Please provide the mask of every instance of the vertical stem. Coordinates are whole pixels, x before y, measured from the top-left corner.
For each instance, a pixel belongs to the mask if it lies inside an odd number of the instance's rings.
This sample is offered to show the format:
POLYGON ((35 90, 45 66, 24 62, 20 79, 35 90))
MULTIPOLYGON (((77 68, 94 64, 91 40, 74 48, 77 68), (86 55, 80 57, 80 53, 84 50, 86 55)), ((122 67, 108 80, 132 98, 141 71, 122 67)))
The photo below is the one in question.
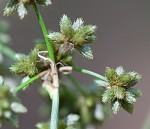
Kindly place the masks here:
POLYGON ((55 93, 52 99, 52 106, 51 117, 50 124, 51 122, 50 126, 50 129, 57 129, 58 119, 59 103, 59 90, 58 88, 55 92, 55 93))
MULTIPOLYGON (((57 77, 56 81, 58 82, 54 83, 57 85, 53 85, 57 87, 58 88, 53 91, 53 96, 51 98, 52 100, 52 105, 51 118, 50 125, 50 129, 57 129, 58 119, 59 103, 59 90, 58 75, 55 76, 57 76, 56 79, 57 77)), ((40 13, 35 2, 33 0, 33 7, 35 11, 37 17, 43 33, 47 47, 50 59, 54 62, 52 63, 55 63, 54 54, 52 41, 48 40, 47 36, 47 32, 44 22, 40 13)), ((57 73, 57 69, 54 70, 56 70, 55 72, 57 73)), ((50 88, 51 87, 50 85, 48 89, 50 88)), ((48 90, 47 91, 50 93, 50 91, 48 90)), ((51 96, 51 94, 49 95, 51 96)))
POLYGON ((42 17, 35 2, 33 0, 33 7, 35 11, 37 17, 42 30, 44 36, 48 51, 49 55, 49 56, 53 62, 55 62, 54 58, 54 54, 52 41, 48 40, 47 34, 48 35, 44 22, 42 17))

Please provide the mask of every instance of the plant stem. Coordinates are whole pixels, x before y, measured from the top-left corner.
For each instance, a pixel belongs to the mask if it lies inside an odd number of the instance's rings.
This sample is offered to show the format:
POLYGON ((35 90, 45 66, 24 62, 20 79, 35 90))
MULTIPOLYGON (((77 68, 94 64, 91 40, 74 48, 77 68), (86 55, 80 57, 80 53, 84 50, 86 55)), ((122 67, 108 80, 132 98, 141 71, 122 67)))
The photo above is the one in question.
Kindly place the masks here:
POLYGON ((16 87, 15 91, 17 92, 24 88, 29 86, 29 84, 30 84, 34 81, 44 76, 47 72, 48 71, 45 71, 33 77, 24 83, 23 83, 20 85, 16 87))
POLYGON ((52 99, 52 106, 51 117, 50 121, 51 125, 50 123, 50 129, 57 129, 58 119, 59 103, 59 90, 58 88, 56 92, 55 90, 55 93, 52 99))
POLYGON ((37 17, 42 30, 44 36, 48 51, 50 59, 54 62, 55 62, 54 58, 54 54, 52 41, 48 40, 47 34, 48 35, 45 24, 44 23, 43 19, 41 15, 35 2, 33 0, 33 7, 35 11, 37 17))
POLYGON ((87 94, 80 84, 73 76, 69 75, 67 75, 67 76, 77 89, 85 96, 87 95, 87 94))
POLYGON ((12 59, 13 60, 15 60, 15 54, 16 54, 13 50, 6 46, 1 43, 0 44, 0 52, 1 52, 7 56, 8 57, 12 59))
POLYGON ((103 76, 99 74, 92 71, 80 68, 78 68, 74 67, 73 69, 74 71, 79 72, 93 76, 97 78, 106 82, 107 82, 107 79, 103 76))
MULTIPOLYGON (((57 87, 53 94, 55 94, 51 97, 52 101, 52 105, 51 118, 50 125, 50 129, 57 129, 58 119, 59 103, 59 87, 57 69, 55 69, 55 74, 57 74, 56 79, 57 77, 56 81, 58 82, 54 83, 57 85, 53 85, 57 87)), ((42 17, 39 11, 35 2, 33 0, 33 7, 35 11, 37 17, 40 25, 43 32, 43 33, 47 47, 50 59, 53 61, 53 62, 55 66, 55 61, 54 54, 53 45, 51 40, 48 40, 47 33, 47 31, 42 17)))
POLYGON ((30 86, 28 85, 39 78, 41 77, 38 75, 37 75, 33 77, 24 83, 18 86, 17 86, 15 91, 17 92, 24 88, 30 86))

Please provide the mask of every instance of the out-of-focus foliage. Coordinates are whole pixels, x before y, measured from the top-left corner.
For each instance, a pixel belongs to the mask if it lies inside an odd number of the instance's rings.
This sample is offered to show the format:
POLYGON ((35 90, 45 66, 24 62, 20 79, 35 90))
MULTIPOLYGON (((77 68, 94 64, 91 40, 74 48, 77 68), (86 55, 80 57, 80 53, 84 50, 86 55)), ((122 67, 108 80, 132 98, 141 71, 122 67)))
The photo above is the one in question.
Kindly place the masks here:
MULTIPOLYGON (((99 124, 103 124, 107 119, 110 114, 110 109, 108 104, 106 104, 102 103, 101 98, 101 96, 104 91, 105 90, 99 87, 98 87, 94 84, 87 86, 86 87, 85 92, 87 92, 87 95, 85 96, 81 95, 80 92, 76 91, 72 91, 73 89, 69 86, 64 83, 61 83, 60 86, 61 87, 60 92, 60 118, 65 121, 66 119, 66 115, 67 117, 70 113, 77 114, 80 118, 76 124, 76 126, 78 126, 79 127, 74 129, 79 129, 86 128, 90 123, 90 125, 99 124)), ((39 91, 41 95, 45 98, 47 98, 47 103, 41 106, 40 111, 41 109, 41 114, 45 116, 46 115, 50 113, 49 102, 49 97, 47 93, 43 88, 39 88, 39 91)), ((44 128, 40 128, 38 129, 42 129, 44 128)), ((68 128, 71 129, 73 128, 68 128)), ((68 129, 67 127, 66 129, 68 129)))
POLYGON ((2 63, 4 59, 3 55, 3 51, 4 53, 6 49, 7 52, 7 47, 9 44, 11 39, 9 35, 7 33, 9 26, 7 22, 6 21, 2 21, 1 19, 0 24, 0 65, 2 63))
POLYGON ((15 93, 14 95, 14 88, 10 85, 11 86, 6 85, 4 81, 3 82, 3 78, 4 77, 0 76, 0 127, 2 127, 2 124, 6 121, 10 123, 12 125, 16 127, 18 127, 18 118, 17 118, 19 114, 21 114, 27 112, 27 111, 26 107, 23 106, 20 102, 20 101, 16 95, 15 93))

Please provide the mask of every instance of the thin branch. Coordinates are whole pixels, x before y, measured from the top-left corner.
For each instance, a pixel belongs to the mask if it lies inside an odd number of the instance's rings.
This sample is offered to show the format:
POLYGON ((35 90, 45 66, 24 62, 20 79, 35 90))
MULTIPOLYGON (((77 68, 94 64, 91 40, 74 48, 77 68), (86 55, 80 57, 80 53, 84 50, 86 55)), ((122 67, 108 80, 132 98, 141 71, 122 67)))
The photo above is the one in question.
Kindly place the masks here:
POLYGON ((107 79, 103 76, 99 74, 92 71, 80 68, 74 67, 73 70, 77 72, 79 72, 93 76, 97 78, 106 82, 107 82, 107 79))
POLYGON ((23 83, 20 85, 16 87, 15 91, 17 92, 23 89, 24 88, 29 86, 29 84, 30 84, 36 80, 44 76, 48 71, 45 71, 33 77, 24 83, 23 83))

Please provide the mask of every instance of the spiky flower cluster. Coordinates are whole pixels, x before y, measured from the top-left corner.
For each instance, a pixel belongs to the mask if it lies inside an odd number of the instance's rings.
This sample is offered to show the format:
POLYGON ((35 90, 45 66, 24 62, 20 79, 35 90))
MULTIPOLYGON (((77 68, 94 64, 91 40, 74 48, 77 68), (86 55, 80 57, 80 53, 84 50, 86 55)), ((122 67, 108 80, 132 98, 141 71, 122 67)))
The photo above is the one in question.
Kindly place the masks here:
POLYGON ((31 6, 33 2, 36 2, 37 4, 47 6, 51 4, 51 0, 9 0, 4 10, 4 14, 5 16, 9 16, 10 15, 16 11, 17 11, 20 18, 21 19, 22 19, 26 16, 24 15, 27 15, 29 7, 30 7, 30 4, 31 6))
POLYGON ((141 79, 141 75, 135 72, 125 72, 125 71, 122 66, 118 67, 115 70, 111 68, 107 67, 105 71, 105 76, 107 81, 97 80, 94 81, 100 86, 102 86, 106 89, 102 96, 102 102, 107 103, 111 103, 112 105, 112 111, 115 113, 113 114, 117 114, 117 113, 121 107, 123 108, 130 113, 134 112, 133 111, 135 101, 136 103, 136 98, 140 96, 141 96, 141 91, 132 87, 141 79))
MULTIPOLYGON (((37 39, 36 44, 33 50, 31 50, 31 51, 28 55, 22 54, 16 54, 16 62, 10 67, 10 71, 13 73, 20 75, 32 77, 39 73, 40 72, 41 72, 48 69, 50 67, 49 62, 47 62, 38 57, 38 52, 41 51, 47 51, 47 49, 44 41, 42 40, 38 40, 37 39)), ((72 56, 71 54, 66 56, 56 54, 58 53, 57 48, 58 50, 58 46, 55 43, 54 46, 55 58, 56 62, 60 62, 64 64, 65 65, 71 65, 72 61, 72 56)), ((42 56, 46 56, 48 55, 44 55, 42 56)))
POLYGON ((65 15, 64 14, 60 21, 60 32, 50 32, 48 36, 49 39, 52 40, 55 44, 59 45, 59 53, 57 54, 63 55, 67 55, 73 52, 71 51, 74 49, 78 51, 78 53, 82 54, 83 56, 89 59, 93 59, 93 56, 91 48, 87 45, 95 41, 96 37, 94 34, 96 30, 96 26, 94 25, 88 25, 84 26, 84 21, 80 18, 79 18, 73 23, 72 24, 71 20, 65 15))
POLYGON ((13 94, 11 88, 8 86, 4 84, 3 79, 0 75, 0 127, 2 126, 3 122, 7 121, 11 124, 16 127, 18 127, 18 121, 17 116, 20 114, 27 112, 27 109, 21 104, 19 99, 18 99, 16 95, 13 94))
POLYGON ((15 63, 10 67, 10 71, 16 74, 17 74, 21 75, 26 76, 26 75, 31 77, 38 73, 37 64, 37 50, 35 49, 33 50, 28 54, 30 55, 23 55, 19 54, 21 55, 16 55, 17 59, 16 57, 17 60, 16 63, 15 63))

